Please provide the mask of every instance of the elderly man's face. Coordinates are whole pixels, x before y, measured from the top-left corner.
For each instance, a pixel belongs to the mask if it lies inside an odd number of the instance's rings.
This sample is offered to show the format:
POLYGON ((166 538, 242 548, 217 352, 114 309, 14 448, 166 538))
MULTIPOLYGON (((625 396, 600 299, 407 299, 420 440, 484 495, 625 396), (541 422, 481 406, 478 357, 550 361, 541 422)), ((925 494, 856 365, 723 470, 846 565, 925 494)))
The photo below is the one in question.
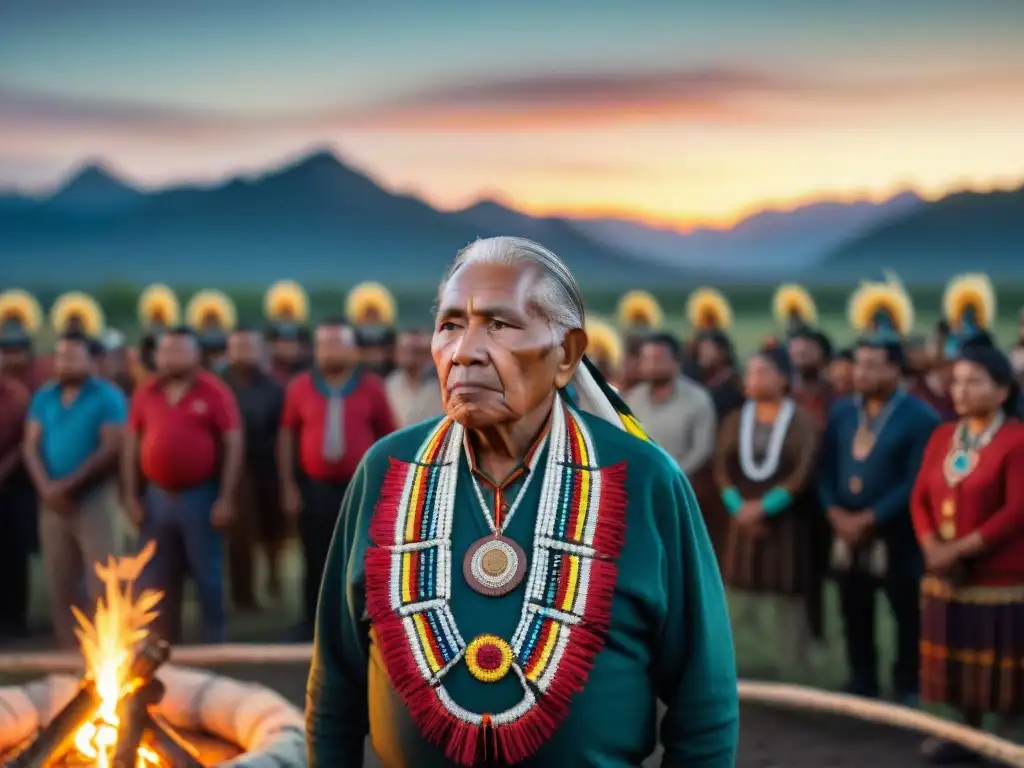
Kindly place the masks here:
POLYGON ((471 264, 459 270, 442 289, 431 349, 441 382, 442 396, 447 415, 467 428, 478 429, 518 421, 545 404, 555 388, 567 384, 579 363, 587 343, 585 331, 572 330, 560 344, 548 321, 534 312, 529 298, 535 293, 538 276, 536 268, 528 264, 509 266, 486 264, 471 264))

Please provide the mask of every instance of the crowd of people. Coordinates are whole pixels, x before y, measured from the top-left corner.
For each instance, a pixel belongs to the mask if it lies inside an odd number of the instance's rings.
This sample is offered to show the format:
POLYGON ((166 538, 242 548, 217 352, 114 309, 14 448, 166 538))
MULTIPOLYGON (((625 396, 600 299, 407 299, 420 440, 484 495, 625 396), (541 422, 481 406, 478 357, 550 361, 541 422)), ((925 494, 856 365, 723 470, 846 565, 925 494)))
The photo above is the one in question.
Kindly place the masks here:
MULTIPOLYGON (((982 275, 952 281, 934 339, 912 338, 913 305, 896 282, 862 283, 850 300, 850 320, 859 342, 839 351, 818 327, 814 302, 800 286, 780 287, 773 309, 784 330, 741 364, 730 339, 731 310, 723 295, 709 288, 695 292, 686 308, 695 334, 685 341, 661 329, 661 307, 644 292, 628 293, 619 307, 623 335, 605 323, 588 322, 588 359, 615 388, 646 432, 690 478, 726 585, 775 601, 793 663, 809 664, 814 640, 823 637, 822 585, 833 578, 839 589, 851 693, 875 697, 881 694, 874 620, 876 592, 884 593, 898 630, 890 693, 912 707, 920 698, 954 705, 975 725, 986 712, 1016 713, 1024 696, 1024 431, 1019 422, 1024 333, 1009 356, 998 349, 990 332, 995 312, 994 292, 982 275)), ((14 637, 27 631, 28 553, 41 549, 55 635, 63 645, 75 643, 70 605, 95 600, 101 589, 90 564, 148 542, 157 544, 142 581, 166 592, 157 630, 171 641, 179 637, 182 587, 186 577, 196 585, 205 642, 226 640, 226 605, 253 611, 281 596, 281 554, 289 535, 297 533, 304 559, 303 616, 293 639, 312 639, 317 599, 343 499, 366 452, 386 434, 444 413, 431 346, 434 329, 395 329, 395 303, 378 284, 354 288, 344 314, 308 326, 309 303, 298 285, 282 282, 267 292, 267 328, 239 326, 226 295, 202 291, 182 313, 172 292, 157 285, 139 299, 145 335, 134 349, 104 326, 101 308, 83 294, 67 295, 50 312, 57 339, 51 361, 34 354, 32 335, 41 322, 38 306, 18 291, 0 296, 0 579, 0 633, 14 637), (266 558, 267 584, 254 584, 256 555, 266 558)), ((937 743, 931 753, 935 762, 971 757, 953 745, 937 743)), ((569 383, 567 398, 586 398, 569 383)))

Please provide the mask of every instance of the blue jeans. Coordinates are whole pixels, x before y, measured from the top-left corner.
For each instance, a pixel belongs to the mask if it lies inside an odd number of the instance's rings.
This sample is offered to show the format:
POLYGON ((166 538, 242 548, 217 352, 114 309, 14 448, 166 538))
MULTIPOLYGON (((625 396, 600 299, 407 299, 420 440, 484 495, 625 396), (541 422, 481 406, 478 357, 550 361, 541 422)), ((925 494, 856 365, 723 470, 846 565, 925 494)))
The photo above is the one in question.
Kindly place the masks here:
POLYGON ((218 483, 211 482, 182 492, 168 491, 152 485, 146 488, 143 520, 139 530, 140 549, 150 542, 156 542, 156 552, 140 576, 140 587, 158 589, 164 592, 164 598, 158 606, 159 617, 154 623, 154 629, 163 638, 173 642, 180 640, 183 582, 187 573, 195 583, 200 606, 203 643, 222 643, 226 641, 226 600, 224 570, 224 544, 221 533, 213 527, 211 519, 212 508, 218 496, 218 483))

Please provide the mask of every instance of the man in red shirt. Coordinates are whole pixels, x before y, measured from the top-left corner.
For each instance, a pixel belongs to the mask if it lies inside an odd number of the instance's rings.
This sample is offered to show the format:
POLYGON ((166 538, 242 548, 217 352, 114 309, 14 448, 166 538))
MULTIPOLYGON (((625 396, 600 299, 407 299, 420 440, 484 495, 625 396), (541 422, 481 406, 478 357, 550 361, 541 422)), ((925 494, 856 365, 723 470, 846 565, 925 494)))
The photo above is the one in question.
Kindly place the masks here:
POLYGON ((29 391, 20 381, 3 373, 3 350, 0 348, 0 585, 0 641, 27 634, 29 556, 34 536, 33 527, 35 523, 33 490, 24 470, 22 459, 22 440, 30 398, 29 391))
POLYGON ((122 464, 122 477, 126 510, 139 527, 141 543, 156 542, 156 553, 140 577, 144 585, 165 591, 158 629, 167 640, 179 639, 183 562, 196 585, 202 618, 203 641, 213 643, 226 641, 226 615, 222 532, 230 526, 235 514, 235 502, 243 460, 243 445, 238 408, 232 391, 218 377, 200 368, 200 344, 193 330, 177 327, 160 336, 156 351, 157 376, 138 387, 132 398, 122 464))
POLYGON ((353 328, 345 320, 328 320, 317 326, 315 337, 315 368, 294 378, 287 389, 278 445, 278 463, 284 512, 297 521, 305 559, 304 614, 299 639, 311 640, 317 600, 330 543, 345 492, 363 456, 374 442, 395 430, 395 422, 383 382, 378 376, 357 366, 359 353, 353 328))

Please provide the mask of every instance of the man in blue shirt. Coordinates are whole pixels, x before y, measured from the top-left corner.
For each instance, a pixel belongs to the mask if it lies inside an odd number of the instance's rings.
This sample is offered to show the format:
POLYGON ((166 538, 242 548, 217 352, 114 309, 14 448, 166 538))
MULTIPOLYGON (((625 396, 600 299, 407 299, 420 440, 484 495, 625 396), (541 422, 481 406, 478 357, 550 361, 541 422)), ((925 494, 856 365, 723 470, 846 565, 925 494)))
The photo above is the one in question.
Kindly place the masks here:
POLYGON ((879 588, 885 593, 897 625, 897 652, 892 674, 895 699, 912 706, 917 699, 920 636, 919 581, 924 565, 910 519, 910 497, 928 440, 939 421, 938 414, 928 405, 899 387, 904 359, 900 341, 883 338, 866 338, 857 345, 854 357, 854 385, 858 395, 840 400, 832 408, 822 443, 818 475, 818 493, 835 538, 831 564, 837 573, 850 678, 846 687, 849 693, 872 697, 879 695, 877 646, 875 637, 876 593, 879 588))
POLYGON ((72 648, 76 643, 71 605, 78 603, 80 584, 86 584, 91 605, 102 593, 93 565, 118 553, 121 529, 115 474, 128 407, 123 393, 114 385, 95 376, 90 339, 79 333, 66 333, 57 342, 55 358, 56 380, 45 385, 34 395, 29 408, 24 447, 24 461, 40 498, 40 533, 42 553, 51 595, 51 609, 54 628, 59 642, 72 648))

